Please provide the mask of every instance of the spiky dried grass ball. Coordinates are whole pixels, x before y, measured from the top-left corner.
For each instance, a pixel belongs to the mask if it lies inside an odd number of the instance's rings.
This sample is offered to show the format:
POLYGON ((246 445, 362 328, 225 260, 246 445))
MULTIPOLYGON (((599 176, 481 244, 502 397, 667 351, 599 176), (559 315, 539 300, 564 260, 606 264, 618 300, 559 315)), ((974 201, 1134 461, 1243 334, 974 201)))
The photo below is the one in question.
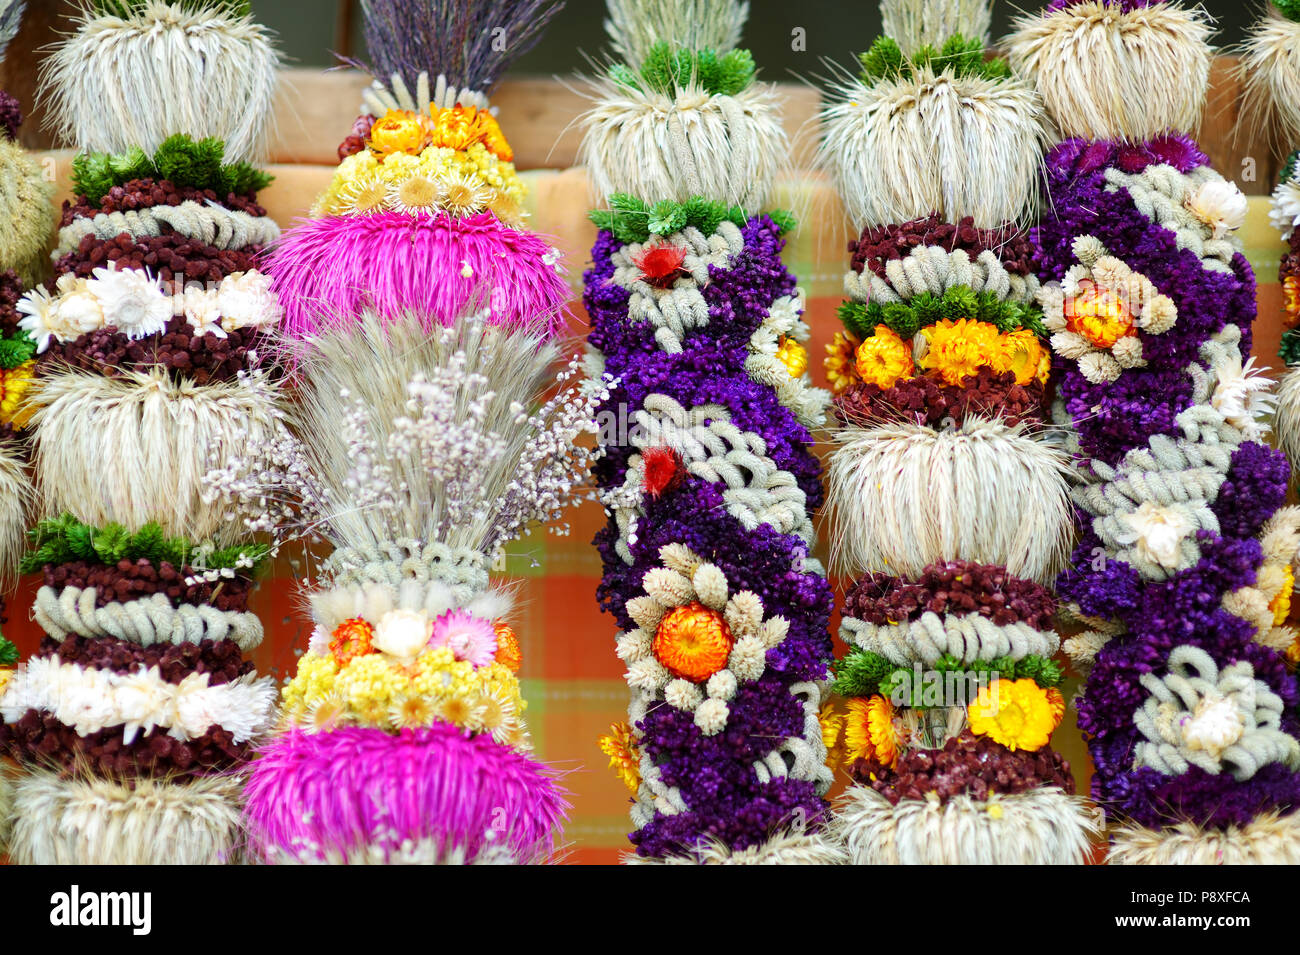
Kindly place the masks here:
POLYGON ((1300 813, 1281 816, 1270 813, 1259 817, 1244 827, 1233 826, 1223 830, 1205 829, 1191 822, 1182 822, 1161 830, 1155 830, 1133 825, 1124 825, 1113 830, 1107 863, 1115 865, 1300 865, 1300 813))
POLYGON ((847 428, 837 433, 829 470, 827 505, 832 517, 832 564, 852 578, 869 571, 916 579, 935 561, 961 559, 1001 565, 1014 575, 1049 584, 1064 564, 1073 530, 1073 514, 1067 490, 1068 458, 1058 449, 1002 422, 974 417, 943 431, 906 423, 871 428, 847 428))
POLYGON ((31 287, 43 279, 49 270, 44 254, 51 243, 55 226, 54 181, 34 158, 22 149, 16 141, 8 140, 0 131, 0 221, 5 225, 0 231, 0 268, 14 268, 25 287, 31 287))
POLYGON ((85 150, 118 153, 137 146, 152 154, 168 136, 181 132, 197 139, 213 137, 224 141, 226 162, 258 160, 264 151, 280 59, 269 32, 251 19, 181 3, 150 2, 125 17, 84 12, 74 33, 42 64, 41 87, 57 134, 65 142, 85 150))
POLYGON ((1264 130, 1277 137, 1278 145, 1289 151, 1300 139, 1300 22, 1289 19, 1270 9, 1270 15, 1257 22, 1242 48, 1237 68, 1237 76, 1242 85, 1240 125, 1253 132, 1264 130))
POLYGON ((14 825, 9 845, 10 860, 21 865, 62 865, 221 864, 236 861, 236 851, 242 840, 240 800, 242 780, 236 775, 177 780, 143 778, 129 781, 79 776, 64 778, 53 771, 35 770, 15 780, 13 798, 14 825))
POLYGON ((720 842, 704 841, 685 854, 662 857, 645 857, 632 853, 625 853, 620 859, 626 865, 840 865, 846 861, 841 847, 822 832, 808 833, 791 830, 775 833, 759 844, 736 850, 720 842))
POLYGON ((828 836, 840 843, 852 865, 1083 864, 1101 830, 1100 814, 1080 797, 1071 796, 1054 787, 1030 790, 982 802, 962 795, 945 801, 903 800, 894 805, 872 788, 852 786, 835 808, 828 836))
POLYGON ((750 214, 760 211, 776 173, 788 150, 788 139, 780 120, 776 88, 756 82, 734 96, 709 94, 691 84, 670 94, 623 87, 608 78, 595 81, 594 106, 581 118, 585 131, 579 159, 587 168, 593 194, 602 204, 610 195, 623 192, 651 204, 667 199, 683 202, 698 195, 742 207, 750 214))
POLYGON ((284 433, 275 387, 261 377, 246 376, 234 381, 199 386, 187 381, 174 381, 161 369, 127 373, 113 379, 73 370, 42 377, 34 400, 39 406, 31 421, 40 510, 49 516, 67 512, 93 527, 115 522, 134 529, 156 520, 168 534, 232 544, 245 536, 244 526, 204 499, 210 467, 258 453, 284 433))
POLYGON ((12 582, 20 559, 26 548, 26 530, 28 526, 29 511, 34 497, 34 493, 26 469, 16 453, 16 447, 5 444, 0 446, 0 585, 4 585, 4 590, 12 582))
POLYGON ((950 223, 970 215, 979 228, 993 228, 1009 220, 1022 221, 1031 213, 1046 139, 1041 104, 1034 90, 1019 79, 988 79, 977 76, 959 77, 922 66, 909 77, 880 81, 869 87, 857 79, 840 84, 822 115, 823 137, 818 150, 818 165, 830 171, 855 228, 910 221, 934 213, 950 223))
POLYGON ((1189 131, 1198 126, 1206 94, 1211 56, 1209 19, 1204 10, 1159 3, 1125 10, 1107 0, 1087 0, 1064 8, 1018 19, 1007 49, 1015 70, 1033 79, 1062 138, 1147 140, 1168 129, 1189 131))
POLYGON ((1279 446, 1291 464, 1294 474, 1300 466, 1300 366, 1287 370, 1277 387, 1274 426, 1274 430, 1279 446))

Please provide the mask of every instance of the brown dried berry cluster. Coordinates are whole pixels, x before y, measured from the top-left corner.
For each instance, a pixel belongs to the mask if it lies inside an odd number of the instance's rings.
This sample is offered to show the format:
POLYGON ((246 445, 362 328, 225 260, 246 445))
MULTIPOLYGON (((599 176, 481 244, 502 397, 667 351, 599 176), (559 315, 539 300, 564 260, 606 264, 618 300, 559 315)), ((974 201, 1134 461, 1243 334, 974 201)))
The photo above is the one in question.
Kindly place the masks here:
POLYGON ((1009 273, 1026 277, 1032 270, 1033 247, 1026 235, 1011 224, 992 229, 981 229, 974 226, 973 217, 965 217, 956 224, 944 222, 936 213, 926 217, 899 224, 864 228, 860 238, 848 242, 848 251, 852 254, 851 267, 861 273, 867 268, 883 279, 888 261, 905 257, 915 248, 937 246, 950 251, 965 250, 972 260, 987 249, 995 252, 1009 273))
POLYGON ((245 612, 253 582, 247 578, 237 577, 213 583, 186 584, 186 578, 196 573, 192 567, 177 568, 165 561, 156 566, 146 559, 130 560, 125 558, 114 565, 91 564, 81 561, 56 565, 47 565, 44 569, 44 583, 57 591, 69 586, 80 588, 96 587, 96 606, 101 607, 114 602, 124 602, 163 593, 168 597, 172 605, 209 605, 224 612, 245 612))
POLYGON ((36 656, 49 657, 57 655, 62 663, 123 673, 134 673, 142 667, 146 669, 157 667, 161 679, 172 684, 179 684, 192 673, 208 673, 210 685, 224 685, 252 672, 254 668, 252 661, 243 659, 238 646, 233 640, 205 641, 198 643, 158 643, 147 646, 111 637, 88 638, 72 635, 61 641, 47 635, 41 641, 36 656))
POLYGON ((1035 582, 1011 575, 1004 567, 964 561, 950 561, 930 564, 914 582, 883 574, 865 574, 846 595, 843 611, 845 615, 879 625, 914 619, 929 611, 938 614, 979 614, 1000 625, 1022 622, 1037 629, 1050 629, 1057 603, 1050 591, 1035 582))
POLYGON ((161 728, 137 737, 129 744, 124 743, 124 726, 97 731, 84 736, 47 713, 29 709, 14 723, 0 725, 0 751, 21 762, 55 766, 66 769, 86 769, 108 776, 163 775, 193 773, 225 768, 247 761, 253 755, 251 742, 236 743, 231 732, 213 724, 203 735, 183 741, 170 736, 161 728))
POLYGON ((163 332, 140 339, 132 339, 116 329, 100 329, 66 342, 52 341, 48 349, 38 359, 37 370, 60 370, 71 367, 115 378, 131 370, 158 366, 200 385, 235 379, 240 372, 262 365, 270 359, 271 353, 264 334, 254 329, 233 330, 223 337, 211 332, 198 336, 183 315, 172 318, 163 332))
POLYGON ((840 422, 847 425, 868 425, 902 420, 932 427, 957 426, 970 414, 996 417, 1012 426, 1018 423, 1033 424, 1041 422, 1047 392, 1041 382, 1033 380, 1027 385, 1016 384, 1014 372, 996 373, 985 365, 975 375, 964 378, 959 385, 947 385, 926 375, 901 380, 891 387, 883 388, 871 382, 858 382, 833 399, 835 412, 840 422))
POLYGON ((18 323, 22 316, 17 309, 17 303, 23 293, 22 283, 15 271, 11 269, 0 271, 0 337, 8 337, 18 331, 18 323))
MULTIPOLYGON (((237 250, 222 250, 195 240, 172 234, 135 239, 124 233, 112 239, 103 240, 91 235, 84 236, 76 249, 63 256, 55 265, 55 273, 60 274, 70 272, 81 278, 89 278, 95 269, 103 267, 110 261, 116 262, 119 268, 147 269, 151 275, 169 283, 179 277, 186 281, 217 282, 229 275, 254 269, 260 247, 252 246, 237 250)), ((52 292, 55 286, 52 279, 48 286, 52 292)))
POLYGON ((201 204, 216 203, 226 208, 259 217, 267 215, 265 209, 257 203, 253 193, 243 194, 229 193, 223 198, 212 189, 200 189, 190 186, 176 186, 170 180, 135 179, 111 188, 97 204, 92 204, 79 195, 76 202, 64 200, 59 228, 67 226, 76 218, 91 217, 95 215, 152 208, 156 206, 175 206, 191 199, 201 204))
POLYGON ((355 121, 349 134, 338 147, 337 154, 340 162, 352 155, 359 153, 366 148, 366 141, 374 121, 373 117, 366 115, 361 115, 355 121))
POLYGON ((933 791, 943 802, 960 794, 979 800, 985 800, 992 794, 1013 794, 1048 786, 1055 786, 1072 795, 1075 788, 1068 761, 1047 746, 1034 752, 1012 751, 990 739, 964 733, 947 741, 941 749, 913 749, 901 756, 893 770, 870 766, 866 760, 859 760, 848 770, 858 782, 870 786, 895 805, 902 799, 922 799, 933 791))
MULTIPOLYGON (((1289 301, 1286 286, 1288 281, 1293 284, 1300 283, 1300 228, 1296 228, 1289 238, 1289 252, 1282 257, 1278 280, 1284 285, 1284 301, 1289 301)), ((1300 324, 1300 309, 1291 310, 1289 304, 1284 309, 1284 325, 1288 328, 1293 328, 1300 324)))

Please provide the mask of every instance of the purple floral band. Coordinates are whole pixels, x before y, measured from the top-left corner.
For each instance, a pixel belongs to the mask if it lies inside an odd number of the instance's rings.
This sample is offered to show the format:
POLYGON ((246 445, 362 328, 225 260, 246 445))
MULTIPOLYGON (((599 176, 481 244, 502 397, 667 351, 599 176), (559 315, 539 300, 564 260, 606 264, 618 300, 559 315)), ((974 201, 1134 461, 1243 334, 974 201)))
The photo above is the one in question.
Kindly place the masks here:
MULTIPOLYGON (((757 680, 741 684, 729 702, 725 728, 709 736, 688 711, 664 704, 651 706, 636 726, 639 750, 656 768, 659 784, 678 790, 687 811, 651 814, 630 837, 641 856, 658 857, 688 853, 706 840, 739 850, 760 844, 773 832, 792 825, 815 827, 825 816, 826 804, 813 781, 779 777, 761 782, 753 767, 784 741, 807 733, 806 702, 792 686, 828 678, 832 651, 829 625, 834 597, 825 576, 806 565, 808 546, 804 539, 763 524, 748 527, 729 512, 723 486, 688 473, 664 488, 642 494, 633 535, 613 517, 595 538, 605 568, 597 598, 625 632, 637 626, 626 611, 627 601, 645 594, 645 574, 662 565, 661 548, 681 544, 722 571, 731 594, 748 589, 761 599, 764 618, 780 616, 790 624, 785 639, 767 651, 764 672, 757 680)), ((743 247, 724 265, 709 265, 709 282, 699 289, 708 308, 709 323, 685 330, 677 352, 662 351, 651 322, 629 320, 630 289, 615 280, 615 258, 623 247, 608 231, 598 234, 583 296, 592 326, 588 344, 603 355, 605 371, 620 380, 603 410, 631 417, 651 395, 665 395, 687 409, 720 404, 735 427, 761 438, 766 457, 793 476, 811 510, 822 502, 820 464, 810 449, 812 437, 770 387, 752 380, 746 366, 752 339, 777 299, 795 294, 795 280, 781 262, 781 231, 768 216, 757 216, 742 228, 743 247)), ((625 442, 610 442, 596 473, 602 488, 623 488, 631 457, 642 450, 625 442)))
MULTIPOLYGON (((1290 470, 1282 453, 1249 439, 1237 446, 1210 508, 1220 527, 1196 533, 1199 561, 1161 581, 1146 578, 1134 567, 1108 553, 1092 526, 1093 515, 1079 508, 1080 537, 1069 567, 1057 580, 1058 597, 1087 616, 1118 622, 1124 631, 1099 649, 1078 704, 1080 728, 1087 734, 1095 768, 1092 794, 1111 814, 1154 829, 1185 820, 1212 827, 1247 824, 1267 810, 1288 811, 1300 804, 1300 775, 1280 763, 1270 764, 1245 782, 1199 769, 1173 776, 1133 764, 1135 747, 1143 738, 1133 718, 1150 694, 1140 681, 1144 674, 1165 675, 1170 652, 1177 646, 1199 647, 1221 668, 1245 660, 1286 706, 1281 728, 1296 736, 1300 693, 1280 654, 1256 642, 1254 625, 1222 608, 1224 595, 1255 584, 1265 556, 1257 535, 1285 500, 1290 470)), ((1080 439, 1080 467, 1095 459, 1116 465, 1130 451, 1146 447, 1153 436, 1178 434, 1176 417, 1193 403, 1193 384, 1186 367, 1205 364, 1200 347, 1231 323, 1240 327, 1242 356, 1250 353, 1250 325, 1255 315, 1255 280, 1249 265, 1239 252, 1227 270, 1209 270, 1193 250, 1179 247, 1174 233, 1141 214, 1121 177, 1107 177, 1108 169, 1136 175, 1152 164, 1167 164, 1186 174, 1209 163, 1204 154, 1186 136, 1170 135, 1145 143, 1065 141, 1046 157, 1049 213, 1033 233, 1043 281, 1059 280, 1076 261, 1071 248, 1076 236, 1094 235, 1111 254, 1148 279, 1177 306, 1177 323, 1160 336, 1140 332, 1145 367, 1125 369, 1116 382, 1088 382, 1075 362, 1054 358, 1059 394, 1080 439)))

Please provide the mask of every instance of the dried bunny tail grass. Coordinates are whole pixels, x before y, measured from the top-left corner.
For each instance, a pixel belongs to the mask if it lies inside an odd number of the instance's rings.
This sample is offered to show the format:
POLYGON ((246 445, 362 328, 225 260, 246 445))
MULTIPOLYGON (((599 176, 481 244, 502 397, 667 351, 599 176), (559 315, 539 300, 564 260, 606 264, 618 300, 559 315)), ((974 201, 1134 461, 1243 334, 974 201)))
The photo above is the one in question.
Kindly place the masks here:
POLYGON ((1164 2, 1125 11, 1104 0, 1088 0, 1046 14, 1021 17, 1007 45, 1013 68, 1035 80, 1049 114, 1063 138, 1147 140, 1166 130, 1191 131, 1198 127, 1205 100, 1212 52, 1208 41, 1212 31, 1207 14, 1201 8, 1181 8, 1164 2))
POLYGON ((7 140, 0 131, 0 221, 6 224, 0 232, 0 268, 12 268, 17 272, 24 289, 38 284, 48 271, 48 263, 45 257, 55 225, 54 184, 46 175, 40 164, 15 141, 7 140))
POLYGON ((941 803, 929 800, 901 800, 896 806, 871 788, 856 785, 847 791, 835 808, 828 835, 841 843, 850 865, 1002 865, 1013 864, 1058 865, 1084 864, 1090 855, 1092 842, 1101 835, 1101 814, 1080 797, 1069 795, 1052 786, 979 801, 963 794, 941 803))
POLYGON ((142 778, 126 781, 78 775, 65 779, 56 771, 36 770, 25 773, 14 784, 14 823, 9 845, 10 859, 17 864, 58 865, 226 864, 236 860, 243 843, 241 804, 242 777, 235 775, 193 778, 178 780, 142 778))
POLYGON ((1114 865, 1300 865, 1300 813, 1281 816, 1269 812, 1243 827, 1233 826, 1225 830, 1204 829, 1191 822, 1181 822, 1160 831, 1129 824, 1113 829, 1107 863, 1114 865))
POLYGON ((233 17, 221 11, 198 9, 190 5, 153 2, 125 18, 84 11, 76 31, 57 47, 41 67, 42 97, 56 133, 65 143, 87 151, 121 153, 137 146, 152 154, 167 137, 182 132, 196 139, 215 137, 225 142, 225 161, 257 160, 265 150, 280 59, 267 30, 248 17, 233 17))
POLYGON ((720 56, 739 45, 742 29, 748 17, 749 4, 736 0, 608 0, 608 16, 603 24, 610 39, 613 53, 634 69, 640 68, 651 46, 658 42, 667 42, 671 47, 695 51, 711 48, 720 56))
POLYGON ((761 209, 779 167, 788 155, 789 143, 780 118, 780 99, 774 86, 753 83, 735 96, 709 95, 691 85, 672 95, 626 88, 607 78, 592 81, 594 106, 580 118, 585 130, 579 160, 587 167, 593 195, 601 204, 612 194, 626 193, 651 204, 667 198, 681 202, 700 196, 740 206, 752 215, 761 209))
POLYGON ((1270 7, 1270 15, 1258 22, 1241 48, 1236 73, 1242 89, 1239 101, 1242 106, 1237 128, 1252 133, 1265 131, 1273 138, 1279 151, 1288 152, 1300 138, 1300 23, 1283 17, 1270 7))
POLYGON ((1279 446, 1286 456, 1292 467, 1293 475, 1300 466, 1300 367, 1288 369, 1278 385, 1275 392, 1276 402, 1273 429, 1279 446))
POLYGON ((935 213, 951 223, 971 215, 979 227, 996 227, 1009 220, 1024 222, 1035 209, 1036 186, 1047 136, 1040 99, 1032 88, 1018 79, 992 80, 974 76, 955 78, 950 71, 936 74, 928 67, 916 70, 912 78, 879 82, 870 88, 855 79, 840 83, 821 115, 823 134, 817 155, 818 165, 830 172, 855 228, 907 221, 935 213))
POLYGON ((870 570, 915 579, 934 561, 961 559, 1001 565, 1010 573, 1049 585, 1064 565, 1073 531, 1073 513, 1068 494, 1069 458, 1061 451, 1000 422, 969 417, 961 426, 941 431, 908 423, 839 430, 829 469, 827 503, 832 528, 831 549, 833 567, 854 577, 870 570))
POLYGON ((956 33, 968 39, 980 39, 987 47, 992 15, 991 4, 986 0, 883 0, 880 4, 883 33, 896 41, 904 54, 909 56, 926 44, 940 49, 944 42, 956 33))
POLYGON ((277 389, 261 375, 244 375, 235 381, 204 385, 172 381, 164 370, 155 368, 147 372, 125 372, 114 378, 68 370, 41 377, 34 400, 38 407, 31 421, 40 510, 48 516, 68 512, 93 527, 116 522, 133 529, 156 520, 168 534, 233 544, 245 535, 242 523, 228 520, 225 511, 204 501, 212 462, 232 460, 255 454, 283 436, 283 416, 277 404, 277 389))
POLYGON ((717 841, 705 841, 689 854, 663 857, 644 857, 631 853, 624 854, 621 861, 628 865, 842 865, 846 860, 840 846, 823 834, 786 831, 771 836, 763 843, 737 851, 717 841))
POLYGON ((447 329, 429 334, 419 313, 406 313, 384 324, 369 311, 354 325, 330 328, 298 348, 302 377, 292 425, 304 444, 326 503, 356 501, 356 444, 342 424, 364 410, 366 437, 380 459, 370 463, 388 471, 387 485, 403 489, 393 506, 328 507, 322 532, 336 547, 366 552, 382 552, 390 542, 410 538, 483 553, 493 515, 485 508, 475 508, 473 519, 461 521, 449 519, 456 505, 494 500, 511 480, 529 429, 518 427, 516 402, 533 402, 554 379, 551 370, 559 351, 537 335, 522 331, 512 333, 464 316, 447 329), (449 368, 462 357, 467 360, 455 375, 466 383, 458 390, 454 426, 468 420, 470 405, 489 393, 481 429, 499 436, 505 446, 490 473, 478 487, 446 488, 430 484, 428 464, 409 454, 390 453, 386 448, 397 421, 409 415, 411 381, 449 368), (465 379, 481 375, 482 386, 465 379))
POLYGON ((27 545, 26 531, 35 494, 27 470, 12 443, 0 444, 0 591, 7 591, 15 581, 15 572, 27 545))

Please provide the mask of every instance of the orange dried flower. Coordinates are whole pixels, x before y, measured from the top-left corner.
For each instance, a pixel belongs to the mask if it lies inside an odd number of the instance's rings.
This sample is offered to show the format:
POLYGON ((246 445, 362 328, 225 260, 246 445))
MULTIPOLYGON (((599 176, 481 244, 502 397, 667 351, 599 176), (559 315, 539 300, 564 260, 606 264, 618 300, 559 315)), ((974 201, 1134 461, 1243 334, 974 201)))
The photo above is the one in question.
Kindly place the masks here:
POLYGON ((329 647, 331 654, 338 666, 342 668, 356 658, 373 652, 373 640, 374 630, 370 623, 360 618, 351 618, 344 621, 332 632, 329 647))
POLYGON ((480 143, 489 151, 505 162, 513 161, 513 153, 492 113, 475 108, 457 105, 446 109, 430 106, 430 124, 432 128, 432 145, 457 150, 465 150, 475 143, 480 143))
POLYGON ((843 733, 846 761, 851 762, 858 759, 872 760, 886 767, 891 767, 896 763, 899 753, 898 733, 894 723, 895 711, 889 699, 881 695, 874 695, 869 697, 859 697, 848 700, 843 733))
POLYGON ((1064 302, 1064 315, 1068 329, 1084 338, 1091 344, 1100 349, 1108 349, 1125 336, 1136 334, 1133 315, 1120 295, 1114 290, 1102 288, 1090 280, 1080 280, 1080 293, 1064 302))
POLYGON ((653 651, 657 659, 675 676, 698 683, 725 667, 734 642, 730 629, 721 614, 696 602, 670 610, 659 624, 653 643, 653 651))
POLYGON ((403 110, 390 110, 372 125, 368 137, 367 146, 375 157, 381 161, 389 156, 399 152, 417 156, 430 144, 430 131, 428 122, 419 114, 403 110))
POLYGON ((513 672, 518 672, 522 663, 522 651, 518 640, 512 628, 499 621, 493 624, 497 640, 497 648, 494 658, 495 662, 501 663, 513 672))

